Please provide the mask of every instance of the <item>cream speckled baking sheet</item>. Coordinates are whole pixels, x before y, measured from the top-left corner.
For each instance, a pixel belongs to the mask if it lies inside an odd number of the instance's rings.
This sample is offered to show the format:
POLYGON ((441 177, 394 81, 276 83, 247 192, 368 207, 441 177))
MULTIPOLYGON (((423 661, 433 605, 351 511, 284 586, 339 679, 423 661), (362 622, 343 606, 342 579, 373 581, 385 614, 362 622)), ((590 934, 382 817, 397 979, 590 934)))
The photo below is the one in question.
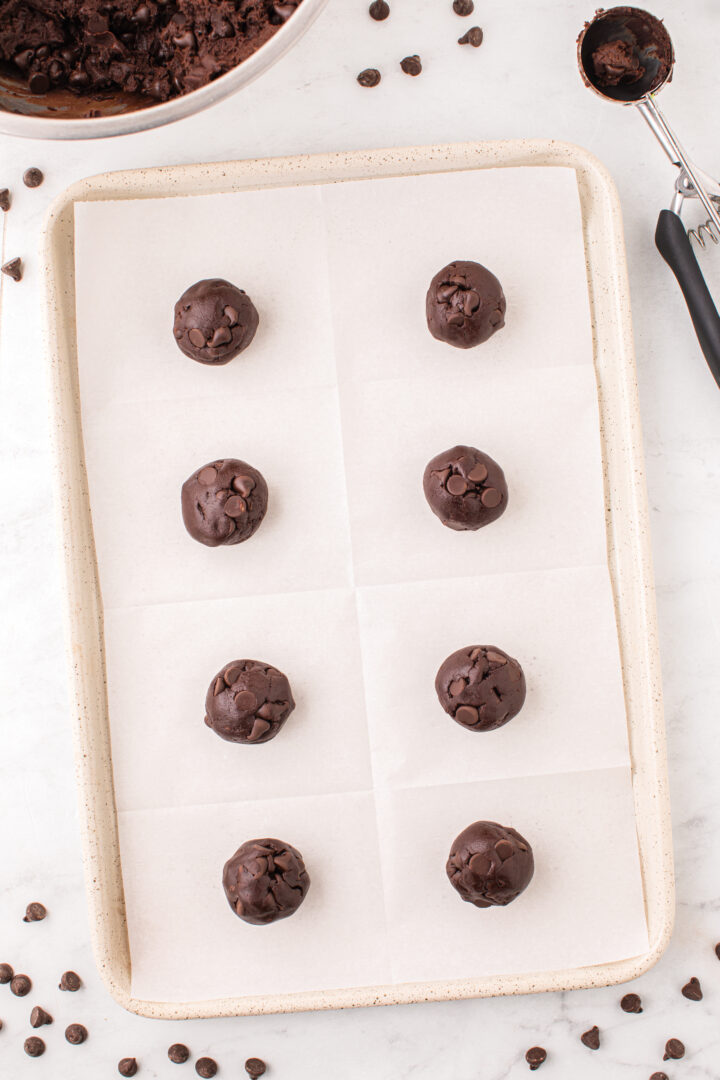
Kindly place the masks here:
MULTIPOLYGON (((650 941, 642 956, 608 965, 568 968, 559 955, 557 971, 473 977, 459 970, 431 983, 432 972, 415 966, 399 985, 354 989, 342 984, 331 990, 306 990, 278 995, 269 985, 262 994, 202 1001, 146 1002, 130 995, 128 950, 124 917, 116 924, 108 900, 122 891, 108 754, 105 688, 97 679, 102 643, 99 604, 92 610, 94 551, 82 543, 69 552, 70 592, 81 587, 87 609, 71 631, 75 649, 81 716, 78 733, 86 756, 95 744, 101 753, 83 757, 83 769, 97 770, 95 784, 83 775, 83 789, 107 827, 100 836, 87 835, 87 858, 100 885, 96 897, 99 959, 115 994, 129 1007, 154 1015, 206 1015, 424 999, 596 984, 631 977, 658 956, 669 933, 672 892, 667 823, 664 783, 662 727, 657 692, 657 657, 647 651, 648 630, 652 630, 650 567, 643 539, 644 513, 641 471, 630 475, 625 467, 631 461, 640 469, 636 440, 629 319, 622 299, 624 284, 621 241, 614 192, 596 162, 573 148, 537 143, 383 152, 313 159, 157 171, 152 174, 131 174, 115 185, 116 177, 101 178, 78 185, 55 208, 48 230, 48 247, 53 265, 48 285, 55 315, 51 328, 59 409, 59 464, 66 481, 71 457, 81 466, 72 321, 67 319, 73 292, 65 292, 65 310, 56 286, 58 269, 68 270, 72 262, 71 210, 74 200, 165 194, 185 183, 184 190, 229 190, 275 184, 291 175, 295 183, 347 178, 524 164, 562 165, 577 170, 581 196, 595 342, 595 366, 599 383, 609 532, 610 562, 619 625, 633 765, 633 785, 650 941)), ((75 508, 68 506, 68 487, 61 498, 66 530, 88 529, 87 507, 74 484, 75 508)))

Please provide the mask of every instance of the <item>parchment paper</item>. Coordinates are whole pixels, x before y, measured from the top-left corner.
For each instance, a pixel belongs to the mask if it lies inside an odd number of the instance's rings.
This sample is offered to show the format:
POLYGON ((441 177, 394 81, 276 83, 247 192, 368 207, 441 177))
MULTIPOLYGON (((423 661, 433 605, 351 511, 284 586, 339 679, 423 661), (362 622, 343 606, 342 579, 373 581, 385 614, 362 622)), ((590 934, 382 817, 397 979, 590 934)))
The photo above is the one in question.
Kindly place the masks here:
POLYGON ((465 977, 612 961, 647 949, 616 627, 606 558, 600 439, 579 202, 574 171, 528 167, 192 198, 80 204, 75 211, 79 372, 87 464, 105 615, 109 704, 134 993, 150 1000, 178 1000, 465 977), (271 509, 256 536, 239 547, 211 550, 190 540, 181 522, 179 487, 192 470, 219 456, 238 456, 260 468, 269 483, 271 509), (499 645, 522 661, 530 690, 521 715, 487 736, 466 732, 441 712, 432 682, 447 653, 470 643, 499 645), (502 820, 525 834, 535 848, 537 873, 528 891, 509 908, 485 913, 462 903, 445 879, 444 862, 456 832, 480 817, 502 820), (258 748, 219 741, 202 723, 207 685, 225 661, 246 656, 275 663, 290 677, 298 707, 277 739, 258 748), (275 834, 302 849, 314 884, 297 916, 266 928, 249 927, 234 916, 221 893, 221 865, 246 838, 275 834), (171 331, 173 302, 188 285, 204 276, 225 276, 249 291, 261 315, 252 348, 225 368, 211 369, 188 360, 176 348, 171 331), (423 501, 421 478, 427 459, 458 441, 481 447, 503 464, 510 488, 509 510, 491 528, 463 535, 444 530, 423 501), (499 275, 508 297, 507 326, 481 348, 464 353, 433 341, 424 325, 424 294, 431 276, 452 258, 476 258, 499 275))

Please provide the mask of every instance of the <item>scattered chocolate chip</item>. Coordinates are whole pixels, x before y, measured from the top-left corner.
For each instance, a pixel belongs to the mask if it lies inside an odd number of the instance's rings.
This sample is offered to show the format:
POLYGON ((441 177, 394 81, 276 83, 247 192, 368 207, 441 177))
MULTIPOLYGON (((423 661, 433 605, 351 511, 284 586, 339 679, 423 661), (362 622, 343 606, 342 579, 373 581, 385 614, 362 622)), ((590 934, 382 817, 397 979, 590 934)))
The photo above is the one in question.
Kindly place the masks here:
MULTIPOLYGON (((23 183, 29 188, 37 188, 44 182, 44 174, 38 167, 33 167, 26 170, 23 176, 23 183)), ((49 81, 44 91, 33 91, 36 92, 45 92, 49 87, 49 81)), ((32 91, 32 80, 31 80, 30 87, 32 91)))
POLYGON ((23 922, 28 923, 44 920, 47 914, 47 910, 44 905, 38 902, 34 902, 27 905, 26 912, 23 918, 23 922))
POLYGON ((53 1024, 53 1017, 40 1006, 36 1006, 31 1010, 30 1022, 31 1026, 36 1029, 44 1025, 53 1024))
POLYGON ((62 991, 76 992, 81 987, 82 983, 80 977, 73 971, 65 971, 61 977, 59 988, 62 991))
POLYGON ((17 282, 21 281, 23 274, 23 264, 21 258, 18 257, 10 260, 0 267, 0 271, 17 282))
POLYGON ((484 34, 482 28, 475 26, 477 27, 473 27, 458 39, 458 43, 462 45, 469 44, 474 47, 477 48, 482 45, 484 38, 484 34))
POLYGON ((628 993, 622 997, 620 1004, 623 1011, 627 1013, 633 1013, 638 1014, 643 1012, 641 999, 637 993, 628 993))
POLYGON ((648 1080, 669 1080, 667 1074, 663 1072, 654 1072, 648 1080))
POLYGON ((703 996, 702 990, 699 981, 696 977, 692 977, 685 986, 682 987, 682 991, 683 996, 692 1001, 698 1001, 702 1000, 703 996))
POLYGON ((17 974, 12 979, 10 985, 11 992, 16 996, 23 997, 27 995, 32 988, 32 981, 26 974, 17 974))
POLYGON ((386 0, 373 0, 369 7, 369 13, 372 18, 377 21, 383 21, 390 15, 390 8, 386 0))
POLYGON ((537 1070, 545 1061, 547 1057, 547 1053, 544 1048, 536 1046, 529 1049, 526 1053, 525 1058, 529 1066, 531 1071, 537 1070))
POLYGON ((369 68, 360 72, 357 77, 357 81, 362 87, 371 88, 377 86, 381 80, 381 74, 377 69, 369 68))
POLYGON ((600 1046, 600 1037, 599 1028, 595 1025, 581 1035, 581 1042, 587 1047, 592 1050, 597 1050, 600 1046))
POLYGON ((403 72, 411 76, 418 76, 422 71, 422 64, 419 55, 413 55, 404 58, 400 63, 401 68, 403 72))
POLYGON ((9 189, 5 188, 0 190, 0 210, 6 212, 10 209, 11 203, 11 197, 9 189))
POLYGON ((170 1046, 168 1050, 168 1056, 170 1061, 174 1063, 186 1063, 190 1055, 191 1054, 187 1046, 183 1044, 178 1043, 170 1046))
POLYGON ((84 1043, 88 1036, 87 1029, 82 1025, 77 1023, 73 1023, 66 1028, 65 1033, 65 1037, 68 1042, 74 1045, 78 1045, 84 1043))
POLYGON ((457 16, 465 17, 471 15, 474 10, 474 4, 473 0, 453 0, 453 10, 457 16))
POLYGON ((25 1052, 28 1056, 35 1057, 40 1057, 45 1051, 46 1047, 44 1041, 40 1038, 36 1036, 31 1036, 25 1040, 24 1045, 25 1052))
POLYGON ((671 1038, 666 1042, 663 1060, 678 1060, 684 1057, 685 1053, 685 1047, 681 1040, 675 1038, 671 1038))
POLYGON ((6 963, 0 963, 0 984, 7 984, 12 980, 14 973, 12 966, 6 963))
POLYGON ((248 1058, 245 1063, 245 1069, 251 1080, 256 1080, 265 1073, 267 1067, 264 1061, 258 1058, 248 1058))
POLYGON ((200 1057, 195 1064, 195 1069, 198 1075, 205 1080, 209 1080, 216 1075, 218 1067, 216 1062, 211 1057, 200 1057))
POLYGON ((137 1061, 134 1057, 121 1059, 118 1064, 118 1071, 121 1076, 126 1077, 134 1077, 138 1070, 138 1065, 137 1061))

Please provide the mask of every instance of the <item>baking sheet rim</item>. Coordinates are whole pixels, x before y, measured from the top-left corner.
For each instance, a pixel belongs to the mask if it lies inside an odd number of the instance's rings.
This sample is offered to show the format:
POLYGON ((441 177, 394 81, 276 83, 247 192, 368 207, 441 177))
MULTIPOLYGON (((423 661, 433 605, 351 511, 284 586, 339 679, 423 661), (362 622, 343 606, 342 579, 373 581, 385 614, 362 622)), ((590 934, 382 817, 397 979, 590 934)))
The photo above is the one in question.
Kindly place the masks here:
POLYGON ((551 140, 508 141, 350 152, 201 165, 164 167, 98 175, 73 184, 55 200, 49 211, 43 236, 43 279, 46 297, 56 498, 64 549, 66 630, 73 698, 76 771, 81 799, 81 829, 93 948, 102 979, 115 1000, 133 1013, 167 1019, 272 1013, 552 991, 608 985, 635 978, 657 962, 669 942, 674 916, 674 885, 666 754, 652 568, 626 264, 619 202, 612 179, 599 161, 580 147, 551 140), (74 286, 74 202, 94 199, 165 197, 430 172, 510 166, 550 166, 575 168, 580 189, 600 404, 608 520, 609 559, 620 637, 633 769, 633 786, 650 946, 645 954, 625 960, 574 969, 436 982, 169 1003, 144 1001, 133 997, 114 796, 103 653, 103 624, 83 452, 76 364, 74 286))

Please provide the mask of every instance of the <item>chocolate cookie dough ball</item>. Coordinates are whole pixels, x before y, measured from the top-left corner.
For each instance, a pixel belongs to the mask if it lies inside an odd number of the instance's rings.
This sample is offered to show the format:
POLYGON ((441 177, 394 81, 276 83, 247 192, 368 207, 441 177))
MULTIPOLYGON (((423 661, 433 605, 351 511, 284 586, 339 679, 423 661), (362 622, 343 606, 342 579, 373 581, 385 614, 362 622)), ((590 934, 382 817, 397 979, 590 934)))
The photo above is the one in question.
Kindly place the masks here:
POLYGON ((227 899, 234 912, 244 921, 254 925, 265 925, 293 915, 303 902, 310 886, 310 879, 300 852, 292 846, 276 839, 268 838, 246 841, 225 864, 223 872, 223 885, 227 899))
POLYGON ((426 467, 423 479, 423 489, 430 508, 445 526, 458 531, 479 529, 500 517, 506 509, 508 501, 508 489, 504 474, 500 466, 488 455, 473 447, 459 445, 433 458, 426 467))
POLYGON ((464 900, 478 907, 505 906, 517 898, 527 887, 533 877, 534 865, 532 850, 528 842, 514 829, 489 821, 477 821, 461 832, 452 845, 446 868, 450 882, 464 900))
POLYGON ((261 662, 246 659, 230 662, 214 677, 207 692, 205 724, 227 741, 248 744, 268 742, 276 736, 295 707, 290 685, 286 676, 275 667, 261 662))
POLYGON ((473 347, 488 340, 495 332, 504 326, 506 302, 500 282, 488 269, 478 263, 470 261, 454 261, 437 273, 430 284, 426 299, 426 314, 428 327, 433 337, 448 344, 465 349, 473 347))
POLYGON ((183 521, 189 534, 197 541, 211 547, 238 544, 250 538, 259 527, 267 511, 268 499, 267 485, 261 473, 247 463, 237 459, 221 459, 207 464, 191 475, 182 485, 181 500, 183 521))
POLYGON ((502 650, 493 646, 470 646, 453 652, 443 663, 436 676, 435 687, 441 706, 457 723, 472 731, 487 732, 503 726, 520 712, 526 698, 526 684, 522 668, 518 662, 502 650))
POLYGON ((178 346, 185 355, 201 363, 211 365, 224 365, 249 346, 256 332, 259 321, 258 312, 247 294, 226 280, 220 279, 205 279, 196 283, 186 290, 177 302, 174 311, 174 336, 178 346))

